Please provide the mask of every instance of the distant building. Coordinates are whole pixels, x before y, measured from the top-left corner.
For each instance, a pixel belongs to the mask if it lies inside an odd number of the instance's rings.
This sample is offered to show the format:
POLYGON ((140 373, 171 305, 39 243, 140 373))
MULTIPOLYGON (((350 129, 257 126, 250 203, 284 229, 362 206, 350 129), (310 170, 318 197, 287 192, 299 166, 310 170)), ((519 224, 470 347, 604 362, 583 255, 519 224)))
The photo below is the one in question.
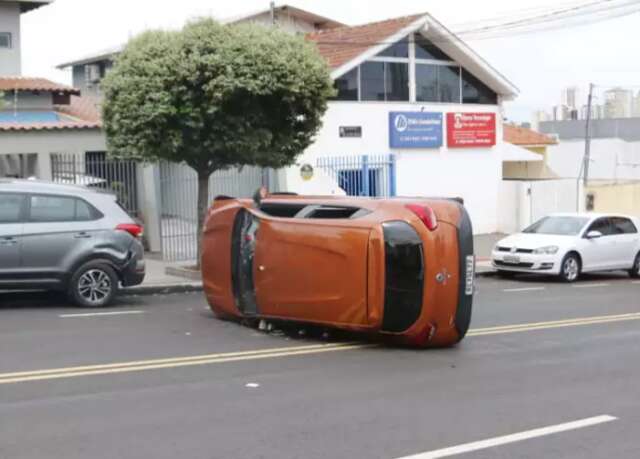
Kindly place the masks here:
POLYGON ((577 109, 579 106, 580 89, 576 86, 563 89, 561 96, 561 104, 567 106, 572 109, 577 109))
POLYGON ((640 92, 639 90, 633 102, 633 112, 632 116, 635 117, 640 117, 640 92))
POLYGON ((631 118, 633 101, 633 94, 631 90, 620 88, 614 88, 604 92, 604 97, 605 101, 604 106, 604 117, 608 119, 621 118, 631 118))
POLYGON ((563 121, 572 119, 571 116, 571 108, 566 105, 553 106, 553 110, 552 121, 563 121))

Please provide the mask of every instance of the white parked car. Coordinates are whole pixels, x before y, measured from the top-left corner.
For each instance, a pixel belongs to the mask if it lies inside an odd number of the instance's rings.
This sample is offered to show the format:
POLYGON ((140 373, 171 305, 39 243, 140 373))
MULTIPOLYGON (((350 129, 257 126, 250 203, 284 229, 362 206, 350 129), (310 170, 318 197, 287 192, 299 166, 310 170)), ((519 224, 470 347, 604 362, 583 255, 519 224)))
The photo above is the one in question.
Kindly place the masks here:
POLYGON ((575 282, 583 272, 627 270, 633 278, 640 278, 640 219, 618 215, 588 214, 554 214, 543 218, 520 233, 508 237, 496 243, 492 255, 493 265, 501 274, 522 273, 533 273, 555 275, 567 282, 575 282))

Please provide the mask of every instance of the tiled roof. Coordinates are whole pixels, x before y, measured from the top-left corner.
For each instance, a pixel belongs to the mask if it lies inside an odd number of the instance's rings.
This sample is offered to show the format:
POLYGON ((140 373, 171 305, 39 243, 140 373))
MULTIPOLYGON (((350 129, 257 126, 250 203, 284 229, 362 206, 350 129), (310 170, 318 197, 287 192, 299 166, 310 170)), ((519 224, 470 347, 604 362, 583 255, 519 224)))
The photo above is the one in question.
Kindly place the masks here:
POLYGON ((330 67, 334 69, 354 59, 369 49, 385 41, 426 14, 419 14, 356 26, 340 27, 323 31, 311 33, 306 36, 307 40, 315 42, 320 53, 327 61, 330 67))
POLYGON ((61 94, 80 95, 80 90, 64 85, 59 84, 43 78, 11 77, 0 77, 0 92, 25 91, 34 91, 49 92, 61 94))
POLYGON ((72 96, 70 105, 62 106, 56 106, 55 110, 60 120, 53 122, 35 122, 31 123, 5 122, 0 123, 0 132, 15 131, 47 131, 85 129, 98 129, 102 128, 101 117, 99 107, 95 99, 87 97, 72 96))
POLYGON ((538 145, 542 146, 547 145, 554 145, 558 142, 553 138, 530 129, 507 124, 504 124, 504 141, 516 145, 524 145, 533 146, 538 145))

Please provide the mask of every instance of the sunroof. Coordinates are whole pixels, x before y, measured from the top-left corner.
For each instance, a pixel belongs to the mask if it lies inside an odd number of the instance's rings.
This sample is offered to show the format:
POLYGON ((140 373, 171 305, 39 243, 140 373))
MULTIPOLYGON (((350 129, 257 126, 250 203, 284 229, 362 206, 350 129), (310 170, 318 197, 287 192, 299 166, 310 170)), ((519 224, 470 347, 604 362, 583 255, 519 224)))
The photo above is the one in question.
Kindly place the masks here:
POLYGON ((42 123, 54 123, 60 120, 59 116, 56 112, 50 111, 19 111, 15 112, 9 111, 0 112, 0 123, 19 123, 23 124, 42 123))

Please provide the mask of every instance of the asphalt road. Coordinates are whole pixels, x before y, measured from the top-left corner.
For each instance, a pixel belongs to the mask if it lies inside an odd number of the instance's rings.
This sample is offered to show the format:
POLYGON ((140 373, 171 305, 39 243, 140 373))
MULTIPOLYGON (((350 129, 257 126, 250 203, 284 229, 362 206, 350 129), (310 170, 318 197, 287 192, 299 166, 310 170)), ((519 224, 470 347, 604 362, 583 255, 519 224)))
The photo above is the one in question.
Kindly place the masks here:
POLYGON ((293 330, 284 335, 265 333, 212 318, 200 293, 179 295, 123 297, 115 307, 95 312, 71 308, 64 299, 45 294, 0 294, 0 458, 381 458, 393 459, 423 453, 420 458, 450 457, 487 458, 640 458, 640 283, 615 275, 590 277, 573 286, 531 278, 479 280, 471 335, 454 349, 421 351, 375 346, 351 336, 324 339, 311 330, 302 338, 293 330), (339 344, 346 339, 356 344, 339 344))

